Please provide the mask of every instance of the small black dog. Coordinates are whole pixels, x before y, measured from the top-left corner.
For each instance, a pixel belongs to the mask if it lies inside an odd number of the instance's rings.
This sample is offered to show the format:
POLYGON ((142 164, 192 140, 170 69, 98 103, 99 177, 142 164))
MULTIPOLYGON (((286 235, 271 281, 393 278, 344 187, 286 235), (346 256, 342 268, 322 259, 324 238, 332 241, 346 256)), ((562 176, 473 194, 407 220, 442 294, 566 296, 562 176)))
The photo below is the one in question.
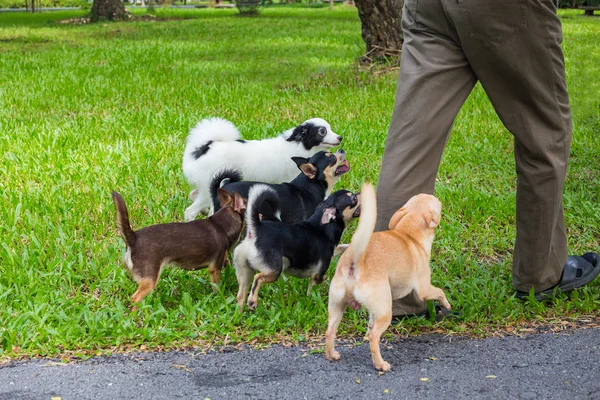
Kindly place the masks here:
MULTIPOLYGON (((259 209, 262 218, 270 220, 280 220, 290 224, 305 221, 313 214, 317 206, 326 197, 342 175, 350 170, 344 150, 340 149, 335 153, 320 151, 308 159, 303 157, 291 157, 301 171, 298 176, 289 183, 273 184, 266 184, 278 194, 280 215, 275 215, 274 205, 269 201, 264 201, 259 209)), ((231 193, 236 192, 247 199, 251 187, 260 183, 251 181, 242 181, 242 176, 238 171, 232 168, 225 168, 217 173, 211 181, 210 190, 214 213, 221 208, 217 194, 219 187, 231 193)))
POLYGON ((268 201, 277 208, 279 201, 276 191, 267 185, 255 185, 250 189, 246 220, 247 230, 246 237, 234 251, 234 263, 239 286, 237 298, 238 306, 243 310, 246 295, 255 270, 259 272, 254 278, 247 305, 251 310, 256 308, 259 288, 264 283, 270 283, 278 279, 282 272, 300 278, 311 278, 308 290, 315 284, 321 283, 348 222, 360 215, 360 200, 358 195, 346 190, 340 190, 335 192, 319 205, 313 215, 306 221, 291 225, 277 221, 261 220, 259 210, 262 203, 268 201))

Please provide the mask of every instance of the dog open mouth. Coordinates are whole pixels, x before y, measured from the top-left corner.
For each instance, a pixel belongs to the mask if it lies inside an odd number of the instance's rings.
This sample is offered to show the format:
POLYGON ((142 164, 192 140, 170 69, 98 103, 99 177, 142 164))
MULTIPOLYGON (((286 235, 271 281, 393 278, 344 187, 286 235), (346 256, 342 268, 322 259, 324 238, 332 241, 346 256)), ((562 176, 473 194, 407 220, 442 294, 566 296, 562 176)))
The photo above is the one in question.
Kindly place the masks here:
POLYGON ((356 218, 360 216, 361 212, 361 206, 359 205, 355 210, 352 215, 354 217, 352 218, 356 218))
POLYGON ((344 160, 343 164, 337 167, 335 171, 335 176, 339 176, 349 171, 350 169, 349 165, 347 161, 348 160, 344 160))

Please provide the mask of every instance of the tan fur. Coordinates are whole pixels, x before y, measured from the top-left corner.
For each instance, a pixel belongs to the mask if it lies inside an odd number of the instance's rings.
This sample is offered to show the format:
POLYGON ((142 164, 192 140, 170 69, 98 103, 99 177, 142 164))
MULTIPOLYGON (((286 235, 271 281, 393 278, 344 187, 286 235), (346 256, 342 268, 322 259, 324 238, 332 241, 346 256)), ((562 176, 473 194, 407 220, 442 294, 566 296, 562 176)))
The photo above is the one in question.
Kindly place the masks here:
POLYGON ((375 193, 372 187, 366 183, 361 193, 362 210, 359 225, 350 245, 340 258, 334 277, 330 285, 329 300, 329 319, 326 337, 326 358, 330 360, 338 360, 340 355, 335 349, 335 339, 339 323, 347 306, 357 309, 362 306, 368 310, 370 315, 369 329, 367 335, 375 368, 382 371, 390 371, 391 365, 382 359, 380 351, 380 337, 390 324, 392 316, 392 300, 404 297, 414 290, 422 300, 437 300, 446 310, 451 308, 443 291, 430 283, 431 273, 429 265, 431 248, 435 230, 441 218, 441 203, 433 195, 421 194, 413 197, 390 219, 390 231, 372 233, 376 216, 376 204, 375 193))
MULTIPOLYGON (((334 165, 327 167, 324 171, 325 176, 328 188, 328 193, 337 182, 341 176, 335 174, 336 169, 340 166, 345 163, 345 157, 337 153, 332 154, 336 157, 336 162, 334 165)), ((327 153, 329 155, 333 153, 327 153)))

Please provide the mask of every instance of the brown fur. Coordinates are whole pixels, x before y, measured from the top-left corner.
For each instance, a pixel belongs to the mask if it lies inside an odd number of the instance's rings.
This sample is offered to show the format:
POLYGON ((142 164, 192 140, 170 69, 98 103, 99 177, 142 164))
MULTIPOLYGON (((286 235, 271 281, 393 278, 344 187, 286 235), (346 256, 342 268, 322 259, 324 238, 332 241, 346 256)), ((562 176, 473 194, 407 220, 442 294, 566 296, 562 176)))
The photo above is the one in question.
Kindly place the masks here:
POLYGON ((422 300, 436 300, 447 309, 451 308, 443 291, 430 283, 431 273, 429 265, 431 248, 435 229, 439 223, 441 215, 441 203, 434 196, 422 194, 413 197, 393 215, 390 221, 390 230, 373 233, 376 217, 376 206, 375 191, 371 185, 365 184, 361 192, 362 200, 362 210, 360 222, 350 245, 339 260, 335 274, 330 286, 329 299, 329 319, 326 337, 326 358, 330 360, 338 360, 340 355, 335 349, 335 338, 338 326, 347 305, 357 310, 361 305, 368 309, 370 316, 369 327, 367 335, 375 368, 382 371, 390 371, 391 365, 382 359, 379 345, 381 336, 390 324, 392 316, 392 300, 404 297, 414 290, 422 300))
POLYGON ((172 264, 187 270, 196 270, 208 266, 214 292, 220 280, 222 267, 227 259, 228 249, 238 241, 244 222, 244 214, 247 202, 235 192, 231 197, 224 189, 219 189, 218 194, 223 208, 207 219, 181 223, 171 223, 152 225, 134 232, 129 223, 128 213, 125 202, 119 193, 113 192, 112 196, 117 212, 117 225, 127 246, 124 262, 139 286, 132 298, 133 303, 138 303, 156 287, 163 265, 172 264))

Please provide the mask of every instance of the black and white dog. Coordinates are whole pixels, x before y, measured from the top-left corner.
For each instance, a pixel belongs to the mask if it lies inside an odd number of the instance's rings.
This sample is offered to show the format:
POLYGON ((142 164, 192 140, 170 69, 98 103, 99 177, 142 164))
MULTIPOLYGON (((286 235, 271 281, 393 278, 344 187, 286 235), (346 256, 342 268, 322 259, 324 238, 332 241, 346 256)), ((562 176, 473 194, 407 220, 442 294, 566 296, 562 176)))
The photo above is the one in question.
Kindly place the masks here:
POLYGON ((238 306, 243 310, 246 297, 251 282, 254 277, 247 305, 252 310, 256 308, 258 300, 258 290, 263 283, 270 283, 278 279, 282 272, 300 278, 311 278, 308 290, 315 284, 321 283, 328 269, 336 248, 349 221, 360 215, 360 200, 358 195, 346 190, 340 190, 335 192, 319 205, 314 213, 307 221, 295 224, 288 224, 277 221, 261 220, 259 210, 262 203, 267 201, 276 206, 280 203, 275 190, 265 185, 254 185, 250 190, 249 199, 246 214, 246 237, 235 250, 233 258, 239 287, 237 298, 238 306), (254 276, 255 271, 259 273, 254 276))
POLYGON ((183 158, 183 171, 186 178, 195 188, 190 194, 193 204, 185 210, 185 221, 194 220, 198 213, 207 211, 211 203, 209 187, 212 176, 225 166, 235 167, 247 180, 275 183, 290 182, 297 174, 297 168, 290 158, 294 156, 308 157, 321 150, 340 145, 342 137, 333 132, 330 126, 325 120, 318 118, 311 119, 294 128, 288 130, 275 138, 247 141, 241 139, 238 129, 229 121, 219 118, 208 118, 200 121, 190 132, 183 158))
MULTIPOLYGON (((280 214, 277 219, 290 224, 301 222, 309 218, 314 212, 318 204, 322 202, 342 175, 350 170, 344 151, 340 149, 335 153, 320 151, 308 159, 303 157, 291 157, 301 172, 290 183, 272 184, 268 185, 276 192, 280 201, 280 214)), ((234 169, 225 168, 214 177, 210 185, 212 204, 215 213, 220 209, 218 191, 221 187, 231 194, 235 192, 239 193, 243 198, 247 199, 251 187, 262 183, 242 180, 241 174, 234 169)), ((259 206, 259 211, 263 218, 274 220, 274 211, 271 205, 265 201, 259 206)))

